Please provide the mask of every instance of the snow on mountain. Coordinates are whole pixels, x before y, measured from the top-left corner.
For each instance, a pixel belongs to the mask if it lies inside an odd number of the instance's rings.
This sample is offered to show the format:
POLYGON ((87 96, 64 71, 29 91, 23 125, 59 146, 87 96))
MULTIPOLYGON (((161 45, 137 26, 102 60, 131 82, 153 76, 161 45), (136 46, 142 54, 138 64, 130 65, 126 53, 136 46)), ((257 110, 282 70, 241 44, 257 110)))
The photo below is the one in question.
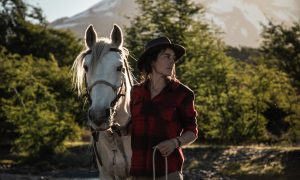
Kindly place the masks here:
POLYGON ((114 7, 119 5, 121 1, 117 0, 102 0, 90 8, 88 10, 81 13, 77 14, 70 18, 70 20, 75 20, 77 19, 89 17, 92 13, 99 14, 101 12, 107 12, 114 8, 114 7))
POLYGON ((100 11, 107 11, 107 10, 112 8, 117 5, 117 4, 121 2, 120 0, 111 0, 109 1, 102 1, 99 3, 98 3, 94 6, 94 10, 99 12, 100 11))
POLYGON ((127 15, 132 16, 136 15, 135 12, 137 12, 136 7, 133 0, 102 0, 88 9, 69 18, 65 18, 59 19, 51 23, 50 26, 56 28, 62 28, 69 29, 75 32, 79 37, 83 37, 85 30, 89 24, 93 24, 99 35, 104 36, 108 36, 113 25, 113 24, 117 24, 122 27, 125 25, 129 25, 129 21, 126 17, 127 15))
MULTIPOLYGON (((206 19, 220 27, 220 28, 224 33, 223 37, 226 43, 233 46, 244 46, 257 47, 259 44, 259 36, 262 29, 261 24, 266 24, 269 19, 274 20, 278 23, 284 22, 289 24, 293 21, 299 20, 300 14, 300 8, 298 0, 214 0, 193 0, 197 3, 202 3, 206 8, 206 19)), ((92 23, 101 36, 108 36, 112 27, 116 23, 122 27, 125 25, 129 25, 129 21, 126 16, 132 17, 138 15, 137 5, 134 2, 134 0, 102 0, 90 8, 69 18, 58 19, 49 25, 55 28, 67 28, 72 30, 80 37, 84 37, 85 28, 92 23)))
MULTIPOLYGON (((211 21, 220 26, 223 31, 225 32, 224 37, 225 42, 233 46, 244 46, 257 47, 260 42, 260 34, 262 30, 262 24, 266 25, 270 19, 276 23, 283 23, 289 25, 294 21, 299 20, 300 14, 300 2, 296 0, 263 0, 265 1, 257 0, 206 0, 204 3, 207 9, 206 17, 211 21)), ((198 2, 204 2, 201 0, 196 0, 198 2)))

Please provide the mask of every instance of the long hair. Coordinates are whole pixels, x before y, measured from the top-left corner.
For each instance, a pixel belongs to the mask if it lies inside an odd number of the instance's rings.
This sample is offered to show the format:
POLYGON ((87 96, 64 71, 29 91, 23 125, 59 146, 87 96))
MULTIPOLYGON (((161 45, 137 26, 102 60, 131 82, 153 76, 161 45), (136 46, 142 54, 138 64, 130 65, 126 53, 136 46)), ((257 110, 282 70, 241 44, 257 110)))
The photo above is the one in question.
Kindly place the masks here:
MULTIPOLYGON (((152 52, 147 56, 145 57, 144 62, 142 66, 141 77, 141 81, 143 82, 149 79, 150 79, 150 75, 152 72, 152 64, 157 61, 158 56, 165 51, 169 47, 164 47, 163 49, 159 49, 152 52)), ((176 74, 175 65, 173 69, 171 75, 166 77, 166 79, 176 79, 176 74)))

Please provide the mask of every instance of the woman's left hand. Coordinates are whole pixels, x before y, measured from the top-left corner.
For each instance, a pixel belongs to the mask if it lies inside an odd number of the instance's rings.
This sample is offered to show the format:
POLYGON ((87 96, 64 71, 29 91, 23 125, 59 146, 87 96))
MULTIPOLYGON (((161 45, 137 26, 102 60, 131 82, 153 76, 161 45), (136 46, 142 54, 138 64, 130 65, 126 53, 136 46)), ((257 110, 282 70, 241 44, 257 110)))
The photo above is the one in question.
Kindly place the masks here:
POLYGON ((166 157, 170 155, 176 148, 176 141, 173 139, 169 139, 171 140, 167 140, 162 142, 157 145, 157 149, 159 150, 163 157, 166 157))

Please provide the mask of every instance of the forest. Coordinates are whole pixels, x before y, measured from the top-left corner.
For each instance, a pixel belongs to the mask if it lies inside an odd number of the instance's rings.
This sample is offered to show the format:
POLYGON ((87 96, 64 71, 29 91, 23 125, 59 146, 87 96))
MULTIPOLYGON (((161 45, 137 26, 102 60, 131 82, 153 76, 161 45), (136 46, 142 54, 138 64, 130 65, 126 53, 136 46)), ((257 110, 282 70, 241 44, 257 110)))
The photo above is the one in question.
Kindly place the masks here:
MULTIPOLYGON (((219 30, 204 19, 205 8, 188 0, 174 1, 154 0, 156 1, 136 0, 142 15, 131 19, 131 24, 123 30, 125 39, 125 46, 131 54, 129 62, 137 79, 140 77, 137 71, 135 58, 143 51, 144 43, 151 39, 160 35, 166 35, 175 43, 183 44, 187 48, 187 53, 177 65, 177 78, 192 88, 195 93, 195 103, 198 114, 197 118, 199 133, 197 144, 246 145, 259 144, 285 146, 300 146, 300 20, 289 26, 270 21, 263 28, 261 45, 256 49, 247 47, 238 48, 227 46, 220 37, 219 30)), ((8 147, 10 153, 34 159, 58 152, 64 151, 66 142, 79 141, 87 128, 86 119, 87 107, 72 86, 71 66, 76 57, 84 47, 83 38, 76 37, 71 31, 65 30, 52 29, 45 18, 42 9, 31 5, 22 0, 1 0, 0 20, 0 148, 8 147)))

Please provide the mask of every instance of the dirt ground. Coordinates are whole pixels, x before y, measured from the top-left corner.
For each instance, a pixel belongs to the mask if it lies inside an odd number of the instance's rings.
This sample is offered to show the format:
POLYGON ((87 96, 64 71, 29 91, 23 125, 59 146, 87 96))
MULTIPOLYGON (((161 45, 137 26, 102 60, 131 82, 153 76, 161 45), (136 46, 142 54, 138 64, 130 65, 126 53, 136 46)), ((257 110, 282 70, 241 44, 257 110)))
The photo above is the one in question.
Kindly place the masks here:
MULTIPOLYGON (((270 180, 300 180, 300 147, 277 147, 255 146, 206 146, 196 145, 184 148, 185 160, 183 173, 185 179, 206 180, 215 179, 226 180, 237 179, 270 180)), ((9 159, 9 156, 4 156, 1 152, 0 167, 0 180, 9 179, 76 179, 98 179, 98 173, 96 168, 91 168, 91 149, 89 145, 79 145, 70 147, 66 152, 37 161, 18 164, 15 159, 9 159)))

